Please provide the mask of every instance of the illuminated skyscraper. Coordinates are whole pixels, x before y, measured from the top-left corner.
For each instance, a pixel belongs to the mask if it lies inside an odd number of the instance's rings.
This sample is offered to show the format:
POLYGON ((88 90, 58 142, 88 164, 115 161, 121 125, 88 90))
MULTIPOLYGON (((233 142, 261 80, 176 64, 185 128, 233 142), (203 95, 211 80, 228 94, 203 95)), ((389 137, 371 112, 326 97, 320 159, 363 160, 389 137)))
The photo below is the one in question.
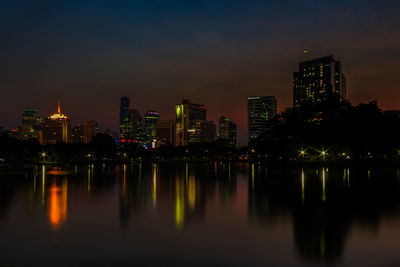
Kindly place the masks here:
POLYGON ((61 113, 60 106, 60 102, 58 102, 58 112, 45 119, 42 129, 42 136, 41 141, 43 145, 51 144, 55 144, 59 142, 71 143, 71 128, 70 121, 67 116, 61 113))
POLYGON ((277 112, 277 99, 273 96, 254 96, 247 98, 248 110, 248 122, 249 140, 256 138, 269 129, 269 121, 276 116, 277 112))
POLYGON ((36 109, 35 110, 28 109, 23 111, 22 118, 22 125, 19 129, 19 137, 24 140, 32 138, 38 138, 41 130, 42 124, 42 120, 39 116, 36 109))
POLYGON ((293 106, 296 108, 300 107, 303 103, 315 104, 323 102, 332 96, 336 96, 338 100, 342 100, 346 98, 346 78, 342 71, 342 65, 340 61, 336 61, 332 55, 324 57, 302 62, 299 63, 299 71, 293 73, 293 106))
POLYGON ((176 110, 176 146, 183 146, 187 145, 190 141, 189 140, 189 133, 192 137, 195 134, 199 133, 200 127, 200 123, 206 121, 206 108, 202 105, 191 103, 191 100, 184 99, 181 104, 177 104, 175 108, 176 110))
POLYGON ((128 116, 129 114, 130 100, 128 97, 124 96, 120 98, 120 107, 119 120, 120 134, 123 139, 124 125, 125 127, 125 120, 128 116))
POLYGON ((143 119, 138 110, 132 109, 130 109, 126 118, 123 124, 123 130, 121 134, 121 138, 126 139, 130 139, 135 140, 139 143, 142 144, 146 144, 146 135, 143 123, 143 119))
POLYGON ((35 131, 39 131, 41 130, 41 126, 42 120, 39 116, 36 110, 27 109, 26 111, 25 109, 22 115, 22 124, 26 126, 31 126, 35 131))
POLYGON ((230 118, 222 117, 221 117, 219 121, 219 139, 226 140, 229 145, 233 147, 237 146, 236 145, 236 143, 237 133, 236 124, 232 122, 230 118))
POLYGON ((159 121, 160 116, 158 112, 149 110, 145 114, 145 125, 144 123, 147 140, 147 142, 150 143, 154 140, 156 139, 156 126, 158 119, 159 121))

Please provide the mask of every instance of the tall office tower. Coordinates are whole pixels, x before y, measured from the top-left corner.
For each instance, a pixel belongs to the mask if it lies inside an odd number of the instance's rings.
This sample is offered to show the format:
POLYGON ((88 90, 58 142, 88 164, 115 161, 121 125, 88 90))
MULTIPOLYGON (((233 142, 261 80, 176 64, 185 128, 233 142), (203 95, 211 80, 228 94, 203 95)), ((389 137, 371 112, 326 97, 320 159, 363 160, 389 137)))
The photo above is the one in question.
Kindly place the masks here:
POLYGON ((61 113, 60 106, 60 102, 58 102, 58 112, 48 117, 44 122, 42 126, 42 137, 41 143, 45 145, 50 144, 55 144, 59 142, 71 143, 71 128, 70 121, 67 116, 61 113))
POLYGON ((119 120, 120 134, 121 138, 124 138, 123 133, 124 132, 125 120, 128 116, 129 114, 130 100, 128 97, 124 96, 120 98, 120 107, 119 120))
POLYGON ((216 137, 216 126, 214 122, 212 121, 203 121, 205 122, 201 122, 200 141, 201 142, 211 142, 215 141, 216 137))
POLYGON ((40 133, 42 124, 42 120, 38 115, 37 110, 26 109, 22 114, 22 125, 19 129, 19 138, 26 140, 32 138, 38 138, 40 133))
POLYGON ((32 126, 33 130, 38 131, 42 130, 41 129, 41 126, 42 120, 39 116, 37 112, 37 110, 33 110, 27 109, 26 111, 25 109, 22 115, 22 123, 23 125, 32 126))
POLYGON ((72 127, 72 143, 84 143, 84 125, 80 124, 77 125, 72 127))
POLYGON ((184 99, 181 104, 177 104, 175 108, 176 112, 176 146, 184 146, 191 142, 196 142, 201 139, 194 139, 197 141, 193 141, 193 139, 189 140, 189 132, 192 137, 193 135, 193 131, 199 131, 200 127, 200 123, 206 121, 206 108, 202 105, 191 103, 191 100, 184 99))
POLYGON ((148 144, 152 142, 152 141, 156 139, 156 125, 158 120, 159 122, 160 117, 159 113, 155 111, 150 110, 145 113, 145 121, 144 123, 147 141, 148 144))
POLYGON ((92 120, 90 121, 88 121, 84 122, 83 128, 84 136, 83 134, 84 142, 84 143, 88 143, 92 141, 93 137, 98 133, 98 123, 92 120))
POLYGON ((230 118, 227 118, 223 116, 223 117, 220 118, 219 123, 219 139, 226 140, 226 141, 230 146, 235 147, 236 145, 237 133, 236 124, 232 122, 230 118))
POLYGON ((139 143, 141 144, 145 144, 146 142, 146 134, 144 129, 142 116, 140 115, 139 111, 134 109, 130 109, 128 113, 128 115, 125 119, 123 126, 123 131, 121 135, 122 138, 127 139, 131 139, 135 140, 139 143))
POLYGON ((301 106, 302 104, 307 103, 314 105, 323 102, 332 96, 336 96, 338 100, 342 100, 346 98, 346 78, 342 71, 342 65, 340 61, 336 61, 332 55, 324 57, 302 62, 299 63, 299 71, 293 73, 293 107, 297 108, 301 106))
POLYGON ((157 121, 156 126, 156 134, 157 146, 164 145, 175 145, 175 124, 174 120, 170 119, 172 120, 161 120, 157 121))
POLYGON ((247 98, 248 110, 248 126, 249 140, 256 138, 269 129, 269 121, 276 116, 277 112, 277 99, 273 96, 254 96, 247 98))

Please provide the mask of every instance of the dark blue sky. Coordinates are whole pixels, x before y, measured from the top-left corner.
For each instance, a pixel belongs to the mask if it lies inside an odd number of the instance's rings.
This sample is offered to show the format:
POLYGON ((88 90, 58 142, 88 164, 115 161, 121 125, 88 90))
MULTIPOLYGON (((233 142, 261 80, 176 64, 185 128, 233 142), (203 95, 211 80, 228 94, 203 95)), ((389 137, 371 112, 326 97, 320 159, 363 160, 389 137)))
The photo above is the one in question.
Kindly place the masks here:
POLYGON ((132 106, 144 113, 148 108, 160 111, 162 119, 173 118, 174 105, 186 97, 207 106, 209 118, 216 121, 220 115, 230 116, 239 123, 240 141, 246 142, 246 95, 273 95, 277 97, 280 111, 292 104, 292 72, 296 70, 299 60, 331 54, 342 61, 348 80, 348 96, 353 103, 365 102, 377 98, 383 108, 400 109, 400 21, 399 17, 400 1, 355 0, 341 1, 308 0, 286 1, 183 0, 111 1, 12 1, 2 0, 0 4, 0 86, 1 90, 0 107, 0 124, 10 128, 15 127, 21 122, 21 112, 26 108, 37 108, 43 117, 56 110, 57 99, 62 99, 64 112, 71 117, 73 124, 94 118, 104 127, 114 128, 118 121, 119 96, 130 95, 132 106), (305 49, 312 51, 307 55, 302 54, 305 49))

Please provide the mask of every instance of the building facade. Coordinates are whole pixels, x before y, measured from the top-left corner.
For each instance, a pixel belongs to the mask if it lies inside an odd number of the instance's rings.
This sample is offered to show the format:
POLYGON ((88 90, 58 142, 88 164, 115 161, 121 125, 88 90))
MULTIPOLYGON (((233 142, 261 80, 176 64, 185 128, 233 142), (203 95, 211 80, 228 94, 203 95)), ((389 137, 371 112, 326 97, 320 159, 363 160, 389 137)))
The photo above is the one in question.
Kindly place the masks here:
POLYGON ((98 123, 93 120, 89 121, 84 122, 83 133, 83 137, 84 143, 88 143, 92 141, 93 137, 98 133, 98 123))
POLYGON ((33 138, 38 139, 40 135, 43 120, 39 117, 37 110, 27 109, 22 114, 22 125, 19 127, 18 132, 18 138, 22 139, 23 140, 27 140, 33 138))
POLYGON ((121 138, 125 138, 123 136, 124 133, 125 121, 129 114, 130 102, 130 101, 129 97, 124 96, 120 98, 120 105, 119 122, 120 134, 121 138))
POLYGON ((157 146, 166 145, 175 145, 175 124, 174 120, 158 120, 156 124, 156 134, 157 146))
POLYGON ((41 141, 42 145, 55 144, 59 142, 71 143, 72 139, 71 126, 70 121, 68 117, 61 113, 60 106, 60 101, 58 104, 58 112, 48 117, 44 122, 42 126, 42 132, 41 141))
POLYGON ((230 118, 226 118, 224 116, 220 118, 219 123, 219 139, 221 140, 225 140, 229 146, 235 147, 237 142, 237 131, 236 124, 232 122, 230 118))
POLYGON ((201 128, 200 124, 206 121, 206 109, 204 105, 196 104, 193 103, 189 100, 186 99, 181 102, 183 103, 175 105, 176 115, 176 146, 184 146, 191 142, 199 142, 200 138, 195 138, 194 136, 198 135, 201 128))
POLYGON ((127 139, 134 140, 138 143, 141 144, 146 144, 147 140, 142 117, 139 112, 139 111, 134 109, 130 109, 126 118, 123 124, 123 130, 121 134, 121 138, 123 139, 127 139))
POLYGON ((77 125, 72 127, 72 142, 75 143, 84 143, 84 125, 80 124, 77 125))
POLYGON ((159 113, 155 111, 151 110, 150 110, 145 113, 144 129, 145 128, 147 143, 150 144, 155 140, 156 140, 156 134, 157 122, 159 121, 160 117, 159 113))
POLYGON ((334 59, 332 55, 314 59, 313 60, 305 61, 299 63, 299 71, 293 73, 293 107, 298 108, 307 103, 314 105, 325 101, 331 97, 335 97, 339 100, 342 100, 346 98, 346 78, 343 72, 341 62, 334 59))
POLYGON ((247 98, 248 118, 248 130, 249 140, 255 139, 269 129, 269 121, 275 117, 277 113, 277 99, 273 96, 253 96, 247 98))

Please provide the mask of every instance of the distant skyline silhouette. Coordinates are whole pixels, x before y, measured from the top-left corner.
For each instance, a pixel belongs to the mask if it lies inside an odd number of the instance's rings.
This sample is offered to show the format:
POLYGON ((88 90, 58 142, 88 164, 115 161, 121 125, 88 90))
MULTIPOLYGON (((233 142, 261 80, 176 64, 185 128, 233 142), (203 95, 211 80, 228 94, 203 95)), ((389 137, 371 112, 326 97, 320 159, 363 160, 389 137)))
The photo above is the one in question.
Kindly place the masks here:
POLYGON ((150 109, 158 111, 163 119, 174 118, 174 105, 186 98, 207 107, 207 117, 217 123, 220 116, 230 116, 238 125, 238 142, 247 143, 246 112, 246 97, 253 95, 274 95, 277 99, 279 112, 292 105, 292 74, 297 70, 299 61, 332 54, 342 62, 348 83, 348 98, 354 104, 378 99, 379 106, 385 109, 398 109, 400 80, 398 73, 400 66, 400 45, 398 12, 400 5, 398 1, 357 0, 320 2, 316 0, 302 1, 216 1, 212 0, 196 1, 78 1, 6 1, 0 3, 2 41, 0 48, 1 63, 0 68, 0 124, 9 129, 17 127, 21 122, 21 114, 25 108, 37 108, 43 118, 57 111, 57 101, 61 100, 63 113, 70 117, 72 124, 94 119, 99 122, 101 128, 117 129, 120 97, 125 95, 130 97, 132 107, 143 113, 150 109))

